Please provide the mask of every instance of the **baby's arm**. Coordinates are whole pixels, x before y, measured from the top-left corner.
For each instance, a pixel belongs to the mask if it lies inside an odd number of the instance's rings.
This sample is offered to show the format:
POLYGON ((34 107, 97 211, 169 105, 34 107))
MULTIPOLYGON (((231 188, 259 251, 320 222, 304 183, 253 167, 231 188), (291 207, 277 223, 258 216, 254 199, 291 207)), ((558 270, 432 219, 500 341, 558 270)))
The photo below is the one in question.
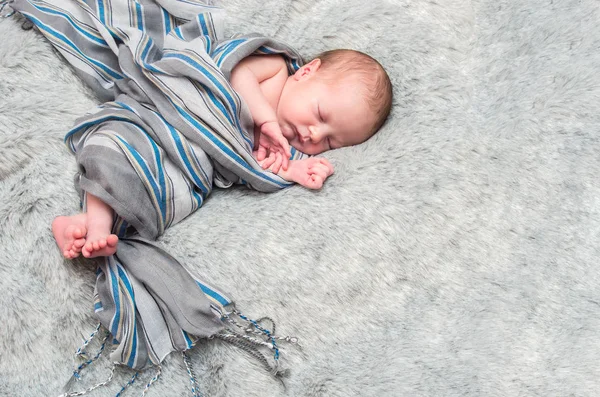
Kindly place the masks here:
MULTIPOLYGON (((297 183, 309 189, 320 189, 323 185, 326 179, 334 173, 333 167, 327 159, 323 158, 311 157, 299 160, 290 160, 288 170, 281 168, 276 174, 288 181, 297 183)), ((268 159, 260 161, 261 167, 268 159)), ((273 164, 268 168, 273 170, 273 164)), ((255 158, 256 156, 256 152, 254 152, 255 158)))
POLYGON ((275 110, 265 97, 260 88, 261 84, 270 84, 279 82, 282 88, 287 76, 287 68, 285 62, 281 56, 273 55, 257 55, 247 57, 238 63, 238 64, 233 70, 231 76, 231 83, 234 89, 242 96, 249 106, 254 122, 258 126, 268 122, 277 122, 275 110))
POLYGON ((261 84, 267 89, 278 91, 278 97, 288 75, 287 67, 283 58, 277 55, 262 55, 258 56, 250 56, 244 59, 233 69, 230 81, 233 87, 242 97, 249 107, 255 125, 260 128, 261 133, 269 139, 261 139, 258 150, 258 157, 261 161, 268 155, 267 150, 281 153, 284 162, 283 166, 287 169, 287 161, 291 155, 289 144, 281 132, 274 107, 269 102, 261 90, 261 84))

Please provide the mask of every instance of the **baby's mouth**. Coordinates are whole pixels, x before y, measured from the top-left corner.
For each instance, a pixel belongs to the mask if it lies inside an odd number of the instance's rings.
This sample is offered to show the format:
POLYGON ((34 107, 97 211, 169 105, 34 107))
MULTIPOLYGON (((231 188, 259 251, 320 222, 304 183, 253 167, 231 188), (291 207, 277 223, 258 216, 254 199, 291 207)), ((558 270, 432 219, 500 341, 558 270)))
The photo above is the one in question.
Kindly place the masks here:
POLYGON ((295 136, 297 141, 302 143, 303 142, 303 138, 299 131, 298 130, 295 126, 291 126, 291 127, 293 131, 294 136, 295 136))

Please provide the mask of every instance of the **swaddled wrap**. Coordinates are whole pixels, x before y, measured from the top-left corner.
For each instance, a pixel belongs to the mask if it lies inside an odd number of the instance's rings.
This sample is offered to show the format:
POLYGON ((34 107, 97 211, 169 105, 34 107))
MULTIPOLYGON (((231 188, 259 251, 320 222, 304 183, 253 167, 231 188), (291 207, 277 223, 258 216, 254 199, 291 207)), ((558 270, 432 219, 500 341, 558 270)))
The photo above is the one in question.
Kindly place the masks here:
MULTIPOLYGON (((168 228, 198 209, 210 193, 214 184, 223 188, 242 183, 260 191, 271 192, 290 184, 259 166, 252 156, 254 140, 252 119, 249 110, 228 83, 232 67, 249 54, 284 54, 291 73, 301 66, 301 57, 287 45, 256 35, 241 36, 225 40, 220 37, 221 28, 220 9, 192 1, 156 0, 16 0, 11 6, 34 23, 100 97, 108 101, 80 119, 66 137, 66 143, 76 155, 79 171, 75 181, 85 206, 85 192, 95 195, 116 211, 113 232, 120 237, 116 254, 105 258, 98 271, 95 292, 95 311, 102 325, 109 330, 117 347, 110 359, 139 370, 149 363, 158 364, 172 351, 189 349, 199 337, 215 335, 223 329, 223 307, 232 302, 225 294, 192 276, 178 261, 152 242, 168 228)), ((303 156, 293 150, 295 159, 303 156)))

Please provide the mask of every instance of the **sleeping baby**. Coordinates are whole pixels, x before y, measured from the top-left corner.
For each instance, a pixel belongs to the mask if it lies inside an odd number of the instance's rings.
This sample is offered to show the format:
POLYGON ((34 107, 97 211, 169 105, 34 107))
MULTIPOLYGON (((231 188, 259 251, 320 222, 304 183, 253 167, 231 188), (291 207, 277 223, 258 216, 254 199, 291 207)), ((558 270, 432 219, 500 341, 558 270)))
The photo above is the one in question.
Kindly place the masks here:
MULTIPOLYGON (((325 181, 333 172, 333 167, 326 159, 313 157, 296 160, 288 160, 291 156, 290 146, 310 156, 329 150, 359 144, 371 137, 382 125, 390 112, 392 101, 392 87, 388 75, 378 62, 366 54, 352 50, 332 50, 322 54, 306 64, 290 76, 284 58, 278 55, 259 55, 246 57, 232 71, 231 84, 248 105, 255 125, 255 145, 253 153, 260 165, 288 181, 297 183, 310 189, 320 189, 325 181)), ((118 237, 111 232, 114 215, 113 209, 94 195, 87 193, 86 212, 71 216, 59 216, 52 222, 52 230, 58 246, 65 257, 71 259, 82 255, 87 258, 113 255, 117 250, 118 237)))
POLYGON ((231 84, 249 106, 255 125, 255 156, 264 168, 269 169, 283 178, 311 189, 320 189, 325 179, 333 173, 333 168, 326 159, 318 158, 290 161, 289 145, 306 154, 313 155, 329 150, 363 143, 380 128, 390 112, 392 100, 392 87, 388 76, 383 68, 376 60, 365 54, 354 50, 331 50, 322 54, 303 66, 293 74, 289 76, 284 57, 276 55, 266 55, 250 56, 241 61, 232 71, 231 84))

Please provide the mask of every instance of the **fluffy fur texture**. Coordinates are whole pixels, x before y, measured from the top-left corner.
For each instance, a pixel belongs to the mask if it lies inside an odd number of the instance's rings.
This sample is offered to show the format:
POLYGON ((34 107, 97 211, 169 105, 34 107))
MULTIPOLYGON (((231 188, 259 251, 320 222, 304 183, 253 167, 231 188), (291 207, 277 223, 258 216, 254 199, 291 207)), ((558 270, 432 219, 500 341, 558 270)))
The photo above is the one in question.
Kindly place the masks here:
MULTIPOLYGON (((594 0, 469 1, 359 0, 235 0, 224 2, 229 14, 229 31, 260 31, 296 45, 307 57, 334 47, 352 47, 372 54, 387 68, 394 84, 395 100, 391 118, 377 135, 365 144, 328 153, 337 173, 316 193, 296 187, 270 195, 239 189, 216 192, 202 209, 166 233, 160 243, 205 278, 231 292, 249 316, 271 315, 278 323, 278 333, 299 336, 304 349, 286 348, 283 361, 291 370, 285 389, 238 349, 216 341, 201 343, 191 356, 203 393, 208 396, 434 396, 599 395, 600 279, 597 260, 600 253, 600 144, 599 3, 594 0), (223 245, 222 241, 238 241, 238 246, 223 245)), ((95 105, 95 99, 38 33, 21 30, 19 19, 0 20, 0 396, 57 395, 70 375, 72 354, 95 325, 91 307, 95 265, 86 260, 64 261, 54 244, 49 226, 53 216, 78 212, 78 199, 71 180, 76 166, 61 139, 76 117, 95 105)), ((161 380, 148 391, 153 396, 190 396, 187 374, 179 356, 166 360, 161 380)), ((102 360, 83 376, 82 388, 107 377, 109 364, 102 360)), ((109 389, 91 395, 114 395, 132 374, 119 374, 109 389)), ((141 374, 142 384, 153 375, 141 374)))

